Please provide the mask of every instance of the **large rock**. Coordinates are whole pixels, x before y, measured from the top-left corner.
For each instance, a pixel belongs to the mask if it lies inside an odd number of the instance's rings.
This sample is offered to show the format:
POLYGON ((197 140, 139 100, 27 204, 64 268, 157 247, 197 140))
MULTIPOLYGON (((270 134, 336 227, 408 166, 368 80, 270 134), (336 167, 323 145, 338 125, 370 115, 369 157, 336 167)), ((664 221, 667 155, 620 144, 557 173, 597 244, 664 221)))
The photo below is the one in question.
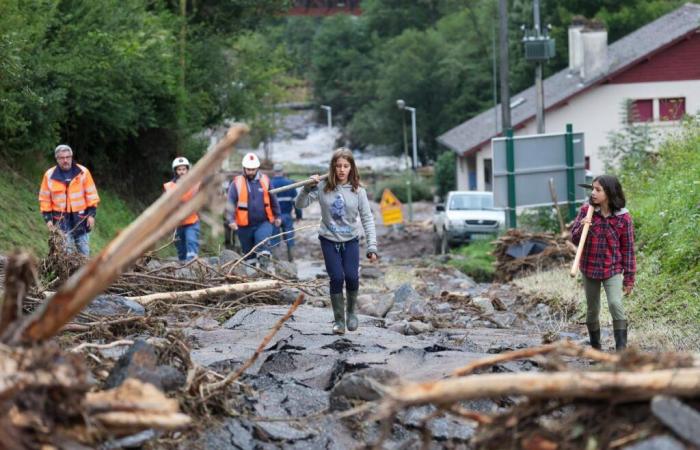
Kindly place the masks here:
POLYGON ((122 355, 113 368, 105 382, 106 388, 113 388, 119 386, 128 378, 133 378, 150 383, 162 390, 168 392, 179 388, 184 385, 186 376, 173 367, 156 364, 158 359, 155 348, 151 345, 142 340, 137 340, 124 355, 122 355))
POLYGON ((382 396, 380 388, 383 385, 389 385, 398 382, 399 376, 395 373, 389 370, 380 368, 368 368, 344 376, 333 388, 330 393, 329 404, 331 411, 342 411, 352 408, 354 404, 360 401, 371 401, 378 400, 382 396))
POLYGON ((93 315, 104 316, 130 315, 145 316, 145 310, 143 306, 136 302, 124 297, 116 295, 99 295, 85 308, 85 312, 93 315))
POLYGON ((410 283, 404 283, 397 288, 394 293, 394 303, 403 307, 403 305, 413 300, 422 300, 422 297, 415 290, 410 283))
POLYGON ((472 300, 473 304, 477 306, 484 314, 492 314, 495 312, 495 308, 493 306, 491 299, 484 297, 477 297, 472 300))
POLYGON ((358 296, 357 303, 357 309, 359 313, 381 318, 385 317, 394 304, 394 298, 387 294, 376 294, 372 295, 368 294, 363 294, 358 296))

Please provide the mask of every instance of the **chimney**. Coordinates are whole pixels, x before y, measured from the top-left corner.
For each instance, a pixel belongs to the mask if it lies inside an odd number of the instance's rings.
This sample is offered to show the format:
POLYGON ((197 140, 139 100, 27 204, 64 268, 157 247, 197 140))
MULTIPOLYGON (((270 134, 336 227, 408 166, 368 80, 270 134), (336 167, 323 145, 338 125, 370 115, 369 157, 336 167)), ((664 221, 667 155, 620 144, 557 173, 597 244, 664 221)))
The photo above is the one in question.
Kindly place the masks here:
POLYGON ((583 57, 583 49, 581 36, 581 32, 584 28, 586 20, 583 16, 574 16, 568 30, 568 40, 569 62, 569 72, 579 74, 582 65, 583 57))
POLYGON ((588 24, 581 32, 581 39, 583 55, 582 54, 581 78, 586 81, 593 79, 608 70, 608 35, 607 31, 602 23, 593 19, 588 24))

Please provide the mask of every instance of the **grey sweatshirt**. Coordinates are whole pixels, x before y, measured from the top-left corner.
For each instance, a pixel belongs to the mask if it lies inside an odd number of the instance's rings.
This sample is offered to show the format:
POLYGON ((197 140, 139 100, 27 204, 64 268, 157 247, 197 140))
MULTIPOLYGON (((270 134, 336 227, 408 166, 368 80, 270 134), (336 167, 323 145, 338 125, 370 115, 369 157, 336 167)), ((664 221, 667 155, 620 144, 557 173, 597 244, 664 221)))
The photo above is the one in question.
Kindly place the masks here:
POLYGON ((373 217, 365 189, 361 187, 354 193, 350 184, 336 186, 335 190, 324 193, 325 181, 321 181, 315 188, 303 187, 295 200, 295 207, 304 208, 310 205, 314 200, 319 200, 322 215, 319 235, 334 242, 346 242, 358 237, 361 233, 359 219, 366 235, 367 245, 367 252, 377 253, 377 246, 375 226, 373 217))

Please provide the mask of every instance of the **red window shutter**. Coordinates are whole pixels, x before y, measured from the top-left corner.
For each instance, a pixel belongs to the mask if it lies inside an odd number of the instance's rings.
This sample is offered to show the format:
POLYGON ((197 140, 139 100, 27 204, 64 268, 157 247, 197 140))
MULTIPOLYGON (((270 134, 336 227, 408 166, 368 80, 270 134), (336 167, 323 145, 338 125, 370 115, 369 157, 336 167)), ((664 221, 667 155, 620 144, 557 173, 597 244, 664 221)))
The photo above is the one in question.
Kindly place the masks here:
POLYGON ((685 114, 685 97, 679 98, 667 98, 659 100, 659 112, 661 121, 671 121, 680 120, 685 114))
POLYGON ((653 99, 644 99, 642 100, 635 100, 630 102, 628 120, 628 122, 649 122, 653 121, 653 99))

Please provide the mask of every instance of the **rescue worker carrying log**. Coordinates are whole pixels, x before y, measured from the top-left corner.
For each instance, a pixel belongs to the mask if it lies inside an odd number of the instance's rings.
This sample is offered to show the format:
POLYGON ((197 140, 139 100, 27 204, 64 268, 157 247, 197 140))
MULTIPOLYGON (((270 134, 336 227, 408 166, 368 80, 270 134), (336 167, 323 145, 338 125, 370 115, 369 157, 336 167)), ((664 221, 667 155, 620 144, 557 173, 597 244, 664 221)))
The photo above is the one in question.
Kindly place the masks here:
POLYGON ((229 227, 237 232, 243 253, 248 254, 257 245, 263 243, 254 253, 246 257, 248 264, 257 262, 260 267, 264 269, 268 266, 271 254, 268 238, 272 235, 273 226, 278 228, 281 224, 279 204, 275 195, 270 194, 270 181, 268 177, 259 171, 260 162, 257 156, 251 152, 244 156, 242 163, 244 174, 235 177, 229 188, 227 208, 229 227))
POLYGON ((41 184, 39 195, 40 210, 48 229, 52 231, 56 229, 64 234, 66 241, 66 252, 71 253, 77 251, 85 256, 89 256, 89 233, 94 229, 96 212, 100 199, 94 182, 89 170, 73 161, 73 152, 70 146, 62 144, 55 148, 54 153, 57 164, 46 171, 41 184))
MULTIPOLYGON (((199 245, 200 225, 199 217, 197 213, 193 213, 182 221, 176 230, 176 239, 175 244, 177 251, 179 261, 183 262, 194 259, 198 256, 199 245)), ((173 179, 163 185, 165 192, 176 189, 178 180, 189 172, 191 166, 186 157, 177 157, 172 161, 173 179)), ((183 203, 189 201, 198 191, 200 185, 196 185, 186 193, 181 199, 183 203)))

